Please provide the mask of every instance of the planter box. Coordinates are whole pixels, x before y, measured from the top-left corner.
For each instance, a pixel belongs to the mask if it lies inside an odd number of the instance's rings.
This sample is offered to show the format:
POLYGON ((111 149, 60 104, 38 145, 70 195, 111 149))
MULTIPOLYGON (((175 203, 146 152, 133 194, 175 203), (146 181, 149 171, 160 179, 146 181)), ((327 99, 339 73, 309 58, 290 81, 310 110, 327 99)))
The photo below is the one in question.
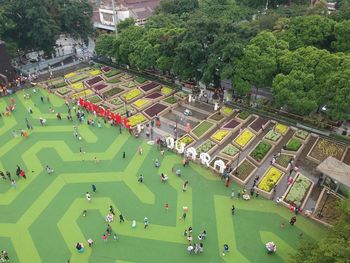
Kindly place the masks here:
POLYGON ((245 186, 251 178, 255 173, 257 169, 257 166, 255 165, 247 159, 243 159, 238 165, 235 170, 233 170, 230 176, 231 176, 232 180, 242 186, 245 186), (241 170, 240 169, 244 163, 247 163, 249 166, 250 167, 249 172, 246 176, 245 178, 241 178, 236 175, 237 170, 241 170))
POLYGON ((167 105, 173 109, 179 105, 179 99, 175 96, 171 95, 173 96, 170 96, 165 98, 161 101, 162 103, 167 105))
POLYGON ((286 174, 291 168, 291 164, 288 162, 287 166, 283 166, 278 163, 279 158, 281 158, 281 156, 286 155, 292 157, 290 158, 296 160, 296 156, 294 155, 283 153, 281 155, 276 158, 276 162, 272 165, 279 169, 285 172, 286 174))
POLYGON ((322 138, 318 138, 311 149, 307 155, 307 158, 319 164, 320 163, 325 160, 328 156, 332 156, 338 160, 342 160, 344 157, 346 153, 347 147, 344 145, 337 143, 333 141, 322 138), (313 152, 314 150, 319 152, 319 156, 315 156, 318 154, 313 152), (325 153, 324 149, 326 148, 328 149, 325 153))
POLYGON ((261 160, 259 161, 253 158, 251 155, 256 148, 257 148, 260 143, 264 141, 264 140, 261 140, 252 151, 248 154, 247 158, 252 161, 252 162, 258 166, 260 166, 267 158, 271 153, 273 150, 275 146, 267 141, 265 140, 265 142, 271 145, 271 148, 269 150, 261 160))
POLYGON ((131 128, 134 128, 138 125, 136 124, 140 124, 140 125, 145 123, 148 122, 147 116, 146 118, 142 113, 138 113, 128 118, 130 123, 131 128), (133 124, 133 119, 137 118, 136 119, 139 117, 141 117, 142 120, 139 122, 135 122, 135 124, 133 124))
POLYGON ((153 100, 155 102, 156 102, 164 98, 164 95, 162 94, 158 91, 157 91, 155 92, 154 92, 144 97, 145 98, 153 100))
POLYGON ((235 119, 231 119, 231 120, 225 123, 222 127, 222 128, 231 130, 232 132, 233 133, 241 128, 242 124, 241 122, 235 119))
POLYGON ((230 159, 226 159, 220 156, 216 155, 210 162, 209 164, 209 168, 211 168, 214 172, 219 173, 220 171, 214 168, 214 163, 216 160, 220 160, 224 161, 225 165, 225 166, 229 165, 231 161, 230 159))
POLYGON ((232 134, 231 131, 224 129, 218 129, 210 138, 211 140, 215 142, 219 145, 221 145, 226 141, 227 141, 232 134), (227 131, 227 135, 221 140, 220 141, 216 139, 213 136, 217 133, 221 131, 226 133, 227 131))
POLYGON ((142 91, 138 90, 140 89, 134 88, 130 90, 126 90, 124 93, 123 92, 120 96, 121 99, 127 103, 131 103, 135 101, 141 97, 142 95, 143 97, 143 95, 142 91), (138 94, 138 95, 128 100, 127 101, 126 97, 128 94, 132 94, 134 92, 138 94))
POLYGON ((229 144, 225 146, 224 149, 222 149, 219 153, 219 155, 223 156, 225 158, 229 159, 233 161, 237 158, 240 153, 240 152, 239 148, 231 144, 229 144), (234 155, 230 155, 224 152, 224 150, 228 147, 234 147, 238 150, 234 155))
MULTIPOLYGON (((199 147, 200 148, 203 144, 204 144, 209 141, 213 146, 205 153, 208 153, 210 156, 219 146, 210 140, 208 138, 206 141, 202 143, 197 147, 195 148, 197 152, 199 147)), ((197 153, 198 158, 200 154, 199 152, 198 152, 197 153)))
POLYGON ((178 141, 180 141, 184 139, 186 137, 190 137, 193 141, 189 143, 188 142, 185 146, 185 148, 190 147, 196 143, 196 140, 190 135, 189 134, 185 134, 185 135, 178 139, 178 141))
POLYGON ((271 143, 275 145, 279 144, 282 140, 283 138, 282 134, 280 134, 272 129, 270 130, 265 134, 264 139, 271 143), (275 141, 267 138, 267 136, 270 134, 276 134, 276 136, 278 135, 281 137, 277 138, 279 139, 275 141))
POLYGON ((62 98, 64 98, 72 94, 73 92, 74 91, 70 89, 65 87, 61 87, 63 88, 59 88, 55 90, 55 94, 62 98))
MULTIPOLYGON (((303 149, 304 149, 305 145, 303 142, 303 141, 300 140, 301 144, 302 143, 298 150, 297 151, 287 150, 283 148, 285 147, 283 147, 281 152, 287 154, 298 156, 299 156, 303 149)), ((292 137, 287 143, 288 144, 292 139, 296 139, 299 140, 299 138, 292 137)))
POLYGON ((216 128, 216 124, 206 120, 204 120, 191 130, 190 134, 195 138, 198 140, 203 137, 211 131, 216 128), (198 136, 193 132, 199 127, 203 127, 204 123, 208 123, 209 124, 204 127, 206 128, 204 133, 203 133, 198 136))
POLYGON ((297 130, 294 134, 293 136, 300 140, 302 140, 304 143, 305 144, 308 142, 311 136, 311 133, 301 130, 297 130), (304 133, 308 133, 309 134, 305 137, 300 135, 304 133), (301 133, 299 136, 299 132, 301 133))
POLYGON ((310 195, 315 184, 309 179, 299 173, 297 173, 292 184, 288 186, 287 190, 286 191, 283 195, 284 197, 282 201, 281 200, 281 204, 288 208, 289 208, 291 204, 289 204, 286 200, 287 196, 292 188, 296 183, 299 177, 303 176, 305 178, 310 182, 310 186, 309 187, 305 193, 301 203, 299 207, 302 211, 310 195))
POLYGON ((139 87, 141 91, 142 91, 146 94, 150 93, 156 89, 161 85, 155 82, 150 82, 152 83, 148 83, 139 87))
POLYGON ((242 150, 246 149, 252 142, 253 140, 254 142, 255 137, 256 137, 254 133, 252 132, 247 128, 245 129, 233 140, 233 144, 237 146, 242 150), (237 142, 237 138, 238 140, 242 134, 246 134, 247 133, 252 136, 251 137, 249 141, 246 141, 248 142, 244 145, 241 145, 241 144, 237 142))
POLYGON ((87 87, 91 87, 96 84, 104 80, 103 79, 101 76, 97 76, 95 77, 94 77, 90 79, 84 81, 84 82, 87 87))
POLYGON ((156 103, 143 111, 144 114, 150 119, 154 118, 154 117, 158 116, 158 117, 168 112, 169 112, 170 108, 166 105, 160 103, 156 103))
POLYGON ((227 106, 224 106, 220 108, 220 112, 226 116, 227 117, 228 117, 234 114, 235 113, 235 109, 232 108, 227 106))
MULTIPOLYGON (((259 193, 259 194, 265 198, 270 199, 272 199, 273 195, 274 195, 273 190, 273 188, 268 192, 258 187, 259 185, 264 179, 267 176, 270 169, 278 169, 272 166, 269 166, 269 167, 262 177, 260 181, 258 182, 257 186, 254 187, 255 191, 259 193)), ((281 181, 285 174, 283 171, 279 171, 281 172, 281 175, 277 181, 276 180, 275 186, 277 187, 278 185, 281 181)))
POLYGON ((256 135, 258 135, 270 124, 270 120, 266 118, 262 117, 258 117, 255 121, 250 124, 249 127, 256 135))
POLYGON ((249 121, 249 119, 253 116, 250 114, 244 119, 240 118, 239 114, 240 115, 243 111, 244 112, 243 110, 242 112, 238 113, 235 117, 240 121, 243 123, 245 123, 249 121))
POLYGON ((140 111, 148 107, 152 104, 152 100, 151 99, 141 98, 137 100, 130 105, 136 109, 136 110, 140 111), (141 104, 143 105, 137 106, 139 102, 145 102, 143 103, 141 104))
POLYGON ((103 92, 102 91, 102 96, 105 97, 109 98, 108 99, 112 98, 116 96, 124 91, 123 89, 116 87, 112 87, 114 88, 111 88, 103 92))
POLYGON ((128 81, 132 79, 133 79, 133 75, 132 75, 125 73, 120 77, 124 80, 128 81))
POLYGON ((181 101, 185 101, 188 97, 188 96, 189 95, 182 91, 178 91, 180 92, 177 92, 173 95, 176 97, 181 101))
POLYGON ((222 122, 226 119, 226 116, 220 112, 217 112, 213 114, 208 117, 207 119, 218 124, 222 122))

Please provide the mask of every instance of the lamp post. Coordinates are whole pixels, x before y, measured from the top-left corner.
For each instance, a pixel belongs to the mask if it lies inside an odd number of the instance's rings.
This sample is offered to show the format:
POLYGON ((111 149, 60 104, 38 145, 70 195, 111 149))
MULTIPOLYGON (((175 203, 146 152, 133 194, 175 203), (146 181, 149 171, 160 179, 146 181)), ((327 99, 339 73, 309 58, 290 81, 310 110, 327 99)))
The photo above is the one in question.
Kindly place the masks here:
POLYGON ((116 37, 117 39, 118 34, 117 29, 117 25, 118 21, 117 12, 115 7, 115 3, 114 0, 111 0, 112 3, 113 15, 114 24, 116 37))
POLYGON ((322 213, 324 208, 331 193, 330 189, 329 191, 328 189, 326 193, 327 195, 325 201, 320 211, 317 215, 320 219, 321 217, 322 219, 323 215, 322 213))

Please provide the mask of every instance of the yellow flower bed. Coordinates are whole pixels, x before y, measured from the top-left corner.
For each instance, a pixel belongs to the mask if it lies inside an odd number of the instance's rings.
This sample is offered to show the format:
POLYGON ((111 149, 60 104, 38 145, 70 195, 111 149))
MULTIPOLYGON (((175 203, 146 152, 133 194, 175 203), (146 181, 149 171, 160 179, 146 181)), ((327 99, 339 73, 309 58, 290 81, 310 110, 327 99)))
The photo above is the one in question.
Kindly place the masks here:
POLYGON ((127 101, 129 101, 141 95, 142 94, 140 90, 136 88, 133 89, 122 95, 123 98, 127 101))
POLYGON ((267 192, 270 192, 276 184, 280 178, 283 174, 283 172, 276 168, 272 166, 270 166, 268 170, 265 174, 261 181, 258 185, 258 188, 267 192))
POLYGON ((174 90, 169 87, 165 86, 164 85, 161 89, 161 93, 165 95, 168 95, 172 93, 173 91, 174 90))
POLYGON ((85 98, 84 97, 95 93, 91 90, 89 89, 86 90, 78 93, 77 93, 72 96, 71 97, 75 99, 77 99, 81 97, 85 98))
POLYGON ((150 100, 146 98, 141 98, 143 99, 139 99, 133 103, 134 106, 138 108, 141 108, 146 106, 147 105, 151 104, 151 100, 150 100))
POLYGON ((179 141, 185 144, 186 145, 187 145, 193 142, 194 140, 193 138, 188 135, 186 135, 182 137, 179 141))
POLYGON ((220 129, 222 130, 219 130, 212 135, 211 138, 215 140, 220 141, 224 139, 230 132, 227 130, 226 130, 220 129))
POLYGON ((102 74, 101 70, 97 69, 95 70, 93 70, 88 73, 92 76, 96 76, 102 74))
POLYGON ((84 88, 84 84, 82 82, 79 82, 72 84, 71 87, 76 90, 80 90, 84 88))
POLYGON ((251 132, 249 130, 245 129, 234 141, 235 142, 240 146, 243 148, 246 145, 253 139, 255 135, 251 132))
POLYGON ((287 132, 289 127, 285 125, 281 124, 277 124, 274 129, 275 131, 283 135, 285 135, 287 132))
POLYGON ((64 78, 68 79, 77 75, 77 73, 76 72, 72 72, 70 73, 69 73, 65 75, 64 74, 64 78))
POLYGON ((142 114, 141 113, 137 113, 137 114, 130 117, 129 119, 129 123, 131 127, 135 127, 136 125, 141 123, 147 120, 147 118, 142 114))

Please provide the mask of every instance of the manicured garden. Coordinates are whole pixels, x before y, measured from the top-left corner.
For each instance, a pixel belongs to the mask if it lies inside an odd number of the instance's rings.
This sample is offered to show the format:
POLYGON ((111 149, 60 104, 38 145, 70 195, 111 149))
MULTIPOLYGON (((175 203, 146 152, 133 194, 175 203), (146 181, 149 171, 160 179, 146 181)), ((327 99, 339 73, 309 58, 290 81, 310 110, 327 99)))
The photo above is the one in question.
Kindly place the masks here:
POLYGON ((255 161, 260 162, 265 158, 267 154, 273 146, 269 143, 266 141, 260 141, 258 144, 250 154, 249 156, 255 160, 255 161))
POLYGON ((137 88, 135 88, 121 95, 122 98, 127 102, 129 102, 137 98, 142 95, 142 92, 137 88))
POLYGON ((165 105, 160 103, 157 103, 153 105, 145 110, 144 111, 144 112, 148 117, 152 118, 156 116, 157 116, 168 108, 169 107, 165 105))
POLYGON ((247 129, 244 129, 234 140, 234 141, 239 147, 244 148, 255 138, 255 136, 252 132, 247 129))
POLYGON ((252 175, 252 173, 256 168, 256 166, 248 160, 246 159, 244 159, 239 165, 236 170, 232 173, 233 176, 238 178, 242 181, 245 181, 248 177, 252 175))
POLYGON ((298 207, 300 207, 306 197, 306 195, 312 183, 308 178, 303 175, 299 173, 296 177, 292 185, 284 199, 283 199, 286 203, 295 205, 298 207))
POLYGON ((220 153, 224 154, 232 158, 236 156, 237 156, 238 152, 239 154, 239 149, 233 145, 231 144, 226 145, 225 147, 220 153))
POLYGON ((203 121, 193 129, 192 132, 197 138, 199 138, 203 137, 204 134, 208 132, 208 130, 212 129, 214 127, 214 123, 207 121, 203 121))
POLYGON ((315 159, 320 162, 324 161, 328 156, 331 156, 339 160, 341 160, 342 157, 345 152, 346 148, 344 145, 339 144, 332 141, 327 140, 323 138, 319 138, 315 143, 310 153, 309 152, 309 156, 315 159))
POLYGON ((289 140, 285 147, 286 150, 296 152, 299 150, 302 145, 302 143, 299 139, 293 138, 289 140))
POLYGON ((206 141, 201 144, 201 145, 196 148, 196 151, 198 156, 202 153, 207 153, 215 147, 216 145, 215 143, 208 139, 206 141))
POLYGON ((115 88, 109 89, 109 90, 102 93, 103 95, 104 96, 108 98, 118 94, 122 92, 123 90, 123 89, 116 87, 115 88))
POLYGON ((283 172, 276 168, 272 166, 271 165, 265 173, 258 185, 258 187, 259 189, 269 193, 269 192, 273 191, 272 190, 283 175, 283 172))
POLYGON ((219 143, 221 143, 231 134, 229 130, 221 129, 217 131, 211 136, 211 139, 219 143))

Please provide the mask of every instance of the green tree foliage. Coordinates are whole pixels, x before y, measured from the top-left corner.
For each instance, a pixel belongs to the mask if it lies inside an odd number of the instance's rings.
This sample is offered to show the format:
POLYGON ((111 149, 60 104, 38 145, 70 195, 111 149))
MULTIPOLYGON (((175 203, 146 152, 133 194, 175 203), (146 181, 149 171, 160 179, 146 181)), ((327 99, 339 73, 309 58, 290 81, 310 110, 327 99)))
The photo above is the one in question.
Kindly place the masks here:
POLYGON ((92 13, 92 9, 86 0, 79 1, 49 0, 10 0, 5 3, 2 15, 2 20, 5 21, 4 26, 0 32, 0 36, 6 40, 11 42, 15 42, 18 47, 25 50, 42 50, 48 54, 52 51, 59 34, 64 33, 70 34, 74 37, 87 37, 92 31, 92 26, 90 20, 92 13))
POLYGON ((101 34, 97 39, 95 45, 95 50, 97 54, 97 55, 110 57, 114 55, 115 52, 116 38, 114 34, 101 34))
POLYGON ((175 14, 179 15, 193 11, 199 7, 199 3, 198 0, 161 0, 159 7, 157 9, 158 12, 161 12, 171 14, 175 14))
POLYGON ((350 257, 350 200, 349 198, 345 201, 343 201, 341 205, 342 215, 340 219, 329 232, 327 236, 316 243, 303 243, 296 254, 293 257, 293 263, 329 263, 334 262, 339 263, 348 262, 350 257))
POLYGON ((332 47, 338 52, 349 52, 350 50, 350 20, 345 20, 334 25, 334 33, 335 41, 332 42, 332 47))
POLYGON ((122 32, 125 29, 131 26, 134 26, 135 24, 135 20, 132 18, 127 18, 123 20, 118 23, 117 28, 118 33, 122 32))

